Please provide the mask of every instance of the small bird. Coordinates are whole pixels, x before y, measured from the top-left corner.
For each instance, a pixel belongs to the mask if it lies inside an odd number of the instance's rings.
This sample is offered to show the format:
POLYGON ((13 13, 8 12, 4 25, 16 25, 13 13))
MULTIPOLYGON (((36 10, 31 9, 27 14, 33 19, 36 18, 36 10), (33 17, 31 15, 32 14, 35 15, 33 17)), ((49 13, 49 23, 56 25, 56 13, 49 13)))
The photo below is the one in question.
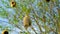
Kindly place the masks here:
POLYGON ((15 1, 11 1, 10 3, 11 7, 15 7, 16 6, 16 2, 15 1))
POLYGON ((9 34, 7 30, 5 30, 1 33, 4 34, 9 34))
POLYGON ((29 15, 25 15, 25 17, 23 19, 23 24, 26 30, 30 25, 31 27, 31 23, 30 16, 29 15))

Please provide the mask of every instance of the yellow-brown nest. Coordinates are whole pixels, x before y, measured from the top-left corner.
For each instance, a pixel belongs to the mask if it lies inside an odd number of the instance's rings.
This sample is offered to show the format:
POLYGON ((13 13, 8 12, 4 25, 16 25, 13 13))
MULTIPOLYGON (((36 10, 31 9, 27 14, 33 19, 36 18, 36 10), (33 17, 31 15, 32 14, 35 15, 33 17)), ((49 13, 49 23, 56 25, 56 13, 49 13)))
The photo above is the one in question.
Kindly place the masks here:
POLYGON ((2 34, 8 34, 10 33, 6 30, 3 30, 2 34))
POLYGON ((25 17, 23 19, 23 24, 26 29, 30 26, 31 26, 31 22, 30 17, 29 15, 25 15, 25 17))
POLYGON ((11 7, 15 7, 16 6, 16 2, 15 1, 11 1, 10 3, 11 7))

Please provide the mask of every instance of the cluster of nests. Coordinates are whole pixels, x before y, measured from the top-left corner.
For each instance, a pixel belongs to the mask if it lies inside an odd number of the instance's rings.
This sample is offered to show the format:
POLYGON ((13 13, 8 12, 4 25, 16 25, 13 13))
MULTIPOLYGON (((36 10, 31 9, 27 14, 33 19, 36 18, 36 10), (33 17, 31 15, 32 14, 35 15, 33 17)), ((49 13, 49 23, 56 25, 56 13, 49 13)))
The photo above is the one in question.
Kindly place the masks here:
MULTIPOLYGON (((29 15, 25 15, 24 19, 23 17, 23 22, 24 26, 26 29, 31 25, 30 16, 29 15)), ((10 2, 11 7, 15 7, 16 6, 16 2, 15 1, 11 1, 13 2, 10 2)))
MULTIPOLYGON (((29 15, 25 15, 24 19, 23 17, 23 21, 24 27, 27 29, 30 25, 31 27, 31 23, 30 16, 29 15)), ((11 7, 15 7, 16 6, 16 2, 15 1, 11 1, 10 3, 11 7)), ((4 34, 8 34, 10 33, 6 30, 5 30, 1 33, 4 34)), ((51 0, 46 0, 46 2, 49 2, 51 0)))
MULTIPOLYGON (((29 15, 25 15, 25 17, 23 19, 23 23, 25 28, 27 29, 27 27, 31 26, 30 16, 29 15)), ((11 7, 15 7, 16 6, 16 2, 15 1, 11 1, 11 3, 10 1, 11 7)), ((49 2, 51 0, 46 0, 46 2, 49 2)))

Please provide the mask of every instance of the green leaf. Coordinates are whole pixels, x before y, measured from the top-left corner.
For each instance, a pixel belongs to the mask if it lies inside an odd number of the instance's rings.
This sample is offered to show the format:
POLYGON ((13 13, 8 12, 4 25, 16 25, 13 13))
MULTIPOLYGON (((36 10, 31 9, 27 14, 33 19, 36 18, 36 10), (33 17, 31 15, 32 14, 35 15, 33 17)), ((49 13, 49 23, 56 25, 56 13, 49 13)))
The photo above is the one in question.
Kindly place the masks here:
POLYGON ((2 28, 1 24, 0 27, 1 28, 2 28))
POLYGON ((9 14, 7 13, 9 12, 4 11, 0 11, 0 16, 4 18, 7 18, 9 14))

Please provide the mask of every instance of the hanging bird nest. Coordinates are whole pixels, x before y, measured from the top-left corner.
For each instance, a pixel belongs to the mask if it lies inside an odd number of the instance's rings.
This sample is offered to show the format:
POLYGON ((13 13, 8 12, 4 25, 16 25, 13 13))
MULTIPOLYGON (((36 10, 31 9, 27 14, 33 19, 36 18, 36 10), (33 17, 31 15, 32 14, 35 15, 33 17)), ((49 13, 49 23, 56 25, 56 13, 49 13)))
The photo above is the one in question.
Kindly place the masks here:
POLYGON ((3 30, 2 34, 9 34, 7 30, 3 30))
POLYGON ((25 15, 24 19, 23 17, 23 21, 24 27, 27 29, 30 25, 31 27, 31 23, 30 16, 29 15, 25 15))
POLYGON ((15 7, 16 6, 16 2, 15 1, 11 1, 10 3, 11 7, 15 7))
POLYGON ((50 2, 50 0, 46 0, 46 2, 50 2))

